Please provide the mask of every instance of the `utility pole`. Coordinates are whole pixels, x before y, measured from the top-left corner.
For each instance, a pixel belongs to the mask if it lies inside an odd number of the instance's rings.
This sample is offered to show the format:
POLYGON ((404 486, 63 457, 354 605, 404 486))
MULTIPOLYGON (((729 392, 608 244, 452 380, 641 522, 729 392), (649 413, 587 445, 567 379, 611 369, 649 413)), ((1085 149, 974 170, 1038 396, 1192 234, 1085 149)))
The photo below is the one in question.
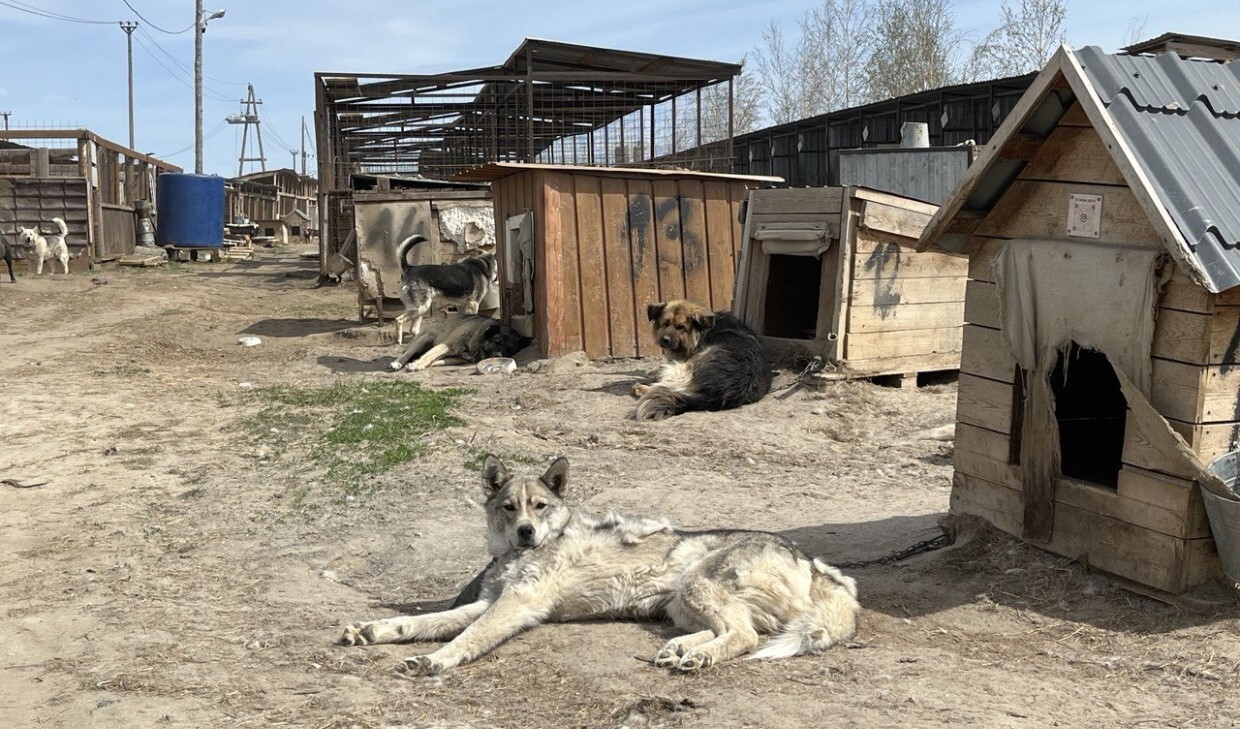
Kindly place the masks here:
POLYGON ((119 25, 126 34, 127 38, 128 78, 129 110, 129 135, 128 144, 130 149, 135 149, 134 114, 134 95, 133 76, 132 33, 138 26, 138 22, 126 21, 120 21, 119 25))
POLYGON ((304 114, 301 118, 301 124, 302 130, 300 142, 301 148, 301 156, 302 164, 301 173, 304 178, 306 175, 306 171, 307 157, 305 141, 308 134, 304 114))
POLYGON ((195 48, 194 65, 195 121, 195 174, 203 174, 203 155, 202 60, 202 37, 205 27, 203 4, 203 0, 195 0, 194 31, 195 48))
POLYGON ((0 115, 2 115, 4 120, 4 128, 6 131, 9 130, 9 118, 12 113, 11 111, 0 111, 0 115))
POLYGON ((261 121, 256 107, 263 102, 255 98, 255 93, 252 84, 248 84, 248 97, 240 101, 244 106, 242 114, 227 116, 226 121, 231 124, 244 124, 237 177, 241 177, 244 173, 244 162, 260 162, 261 171, 266 172, 265 156, 261 134, 261 121), (259 151, 259 157, 247 157, 248 130, 252 124, 255 128, 259 151))
POLYGON ((202 37, 205 32, 206 25, 209 20, 223 17, 226 11, 222 10, 214 11, 208 15, 203 12, 203 0, 195 0, 195 20, 194 27, 195 49, 194 69, 195 91, 195 174, 202 174, 203 168, 203 157, 202 64, 202 37))

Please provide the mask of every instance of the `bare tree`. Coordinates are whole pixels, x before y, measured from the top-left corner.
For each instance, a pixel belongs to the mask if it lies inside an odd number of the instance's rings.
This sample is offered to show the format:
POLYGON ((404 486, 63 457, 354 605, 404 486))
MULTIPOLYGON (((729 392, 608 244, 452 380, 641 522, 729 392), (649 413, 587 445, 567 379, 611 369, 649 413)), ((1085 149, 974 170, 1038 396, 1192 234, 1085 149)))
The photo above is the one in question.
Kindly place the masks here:
POLYGON ((786 45, 781 27, 773 19, 762 34, 763 43, 754 53, 757 76, 765 90, 765 112, 772 122, 777 124, 803 118, 805 109, 802 82, 803 68, 796 51, 786 45))
POLYGON ((1148 20, 1148 14, 1143 14, 1138 16, 1134 16, 1129 22, 1125 35, 1125 45, 1133 45, 1145 39, 1145 27, 1148 20))
POLYGON ((890 98, 947 85, 954 79, 953 60, 961 40, 948 0, 877 0, 874 5, 875 24, 870 36, 872 50, 868 65, 868 87, 872 98, 890 98))
MULTIPOLYGON (((750 66, 742 58, 742 72, 733 79, 732 128, 734 134, 739 135, 756 129, 761 121, 761 85, 750 66)), ((728 85, 725 81, 702 90, 701 128, 703 144, 727 138, 728 132, 728 85)), ((696 116, 685 115, 683 128, 687 133, 691 127, 696 127, 696 116)), ((696 128, 691 133, 696 134, 696 128)))
POLYGON ((972 80, 1017 75, 1040 69, 1065 38, 1063 27, 1066 17, 1065 0, 1019 0, 1019 6, 1014 9, 1009 0, 1003 0, 1001 25, 994 30, 974 49, 965 75, 972 80))
POLYGON ((822 0, 820 4, 807 12, 801 24, 802 34, 802 68, 804 96, 811 113, 823 113, 864 103, 869 98, 865 69, 871 53, 871 9, 869 0, 822 0))

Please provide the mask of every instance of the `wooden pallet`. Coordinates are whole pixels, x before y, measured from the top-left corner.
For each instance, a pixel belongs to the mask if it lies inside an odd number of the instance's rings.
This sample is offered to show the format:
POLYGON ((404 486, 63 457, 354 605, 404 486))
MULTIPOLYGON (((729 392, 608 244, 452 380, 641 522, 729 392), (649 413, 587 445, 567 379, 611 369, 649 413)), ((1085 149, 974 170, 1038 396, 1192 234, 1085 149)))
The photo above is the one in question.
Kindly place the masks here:
POLYGON ((143 267, 152 267, 164 265, 168 261, 167 256, 138 254, 131 254, 120 258, 117 262, 120 266, 143 267))

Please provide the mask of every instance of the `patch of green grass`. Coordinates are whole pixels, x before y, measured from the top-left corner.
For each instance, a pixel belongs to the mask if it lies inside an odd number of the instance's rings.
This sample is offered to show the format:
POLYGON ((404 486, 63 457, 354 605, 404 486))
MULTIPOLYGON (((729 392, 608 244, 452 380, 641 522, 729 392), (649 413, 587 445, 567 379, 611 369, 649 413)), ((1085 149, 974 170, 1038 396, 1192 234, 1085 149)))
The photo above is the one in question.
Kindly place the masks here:
POLYGON ((520 463, 528 465, 545 465, 545 460, 537 457, 521 454, 499 451, 492 451, 475 447, 470 445, 467 449, 468 457, 464 463, 467 469, 473 471, 480 471, 487 453, 495 455, 505 464, 514 463, 520 463))
POLYGON ((420 436, 447 427, 463 425, 464 421, 449 412, 470 390, 458 388, 428 391, 418 383, 405 380, 340 382, 327 387, 273 386, 250 391, 264 405, 248 425, 252 436, 274 450, 282 451, 291 445, 304 445, 311 460, 324 469, 323 481, 343 485, 349 493, 368 492, 365 479, 419 458, 425 449, 420 436))
POLYGON ((150 374, 151 370, 145 367, 129 364, 118 364, 108 368, 98 368, 93 370, 92 374, 97 377, 106 376, 137 376, 150 374))

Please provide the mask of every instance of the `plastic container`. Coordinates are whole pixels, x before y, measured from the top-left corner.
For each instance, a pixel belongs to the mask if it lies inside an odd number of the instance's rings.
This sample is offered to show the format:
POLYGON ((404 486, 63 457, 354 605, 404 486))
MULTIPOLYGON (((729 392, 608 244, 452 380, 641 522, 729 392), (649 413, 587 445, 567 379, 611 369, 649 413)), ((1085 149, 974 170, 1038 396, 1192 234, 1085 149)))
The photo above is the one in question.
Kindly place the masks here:
POLYGON ((477 372, 480 374, 510 374, 516 370, 516 364, 513 359, 504 357, 497 357, 483 360, 477 363, 477 372))
POLYGON ((225 194, 224 179, 218 176, 175 173, 164 173, 157 178, 157 198, 158 226, 156 230, 156 242, 160 247, 172 246, 186 248, 221 248, 224 240, 225 194))
MULTIPOLYGON (((1240 582, 1240 493, 1237 494, 1237 500, 1226 499, 1201 486, 1202 495, 1217 550, 1224 573, 1233 581, 1240 582)), ((1237 484, 1240 480, 1240 451, 1232 451, 1214 460, 1208 467, 1209 471, 1220 478, 1232 492, 1237 492, 1237 484)))

